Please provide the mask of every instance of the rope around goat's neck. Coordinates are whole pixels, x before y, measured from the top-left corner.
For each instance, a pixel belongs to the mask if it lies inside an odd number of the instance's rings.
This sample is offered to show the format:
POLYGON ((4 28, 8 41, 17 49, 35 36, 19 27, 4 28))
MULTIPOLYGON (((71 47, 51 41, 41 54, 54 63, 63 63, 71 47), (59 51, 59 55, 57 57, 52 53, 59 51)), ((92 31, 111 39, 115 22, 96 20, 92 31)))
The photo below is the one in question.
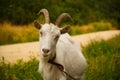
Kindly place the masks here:
POLYGON ((52 64, 56 66, 57 66, 57 68, 69 77, 73 80, 78 80, 76 79, 66 72, 64 70, 64 66, 58 63, 54 62, 54 61, 56 57, 56 54, 52 59, 48 61, 48 63, 52 64))

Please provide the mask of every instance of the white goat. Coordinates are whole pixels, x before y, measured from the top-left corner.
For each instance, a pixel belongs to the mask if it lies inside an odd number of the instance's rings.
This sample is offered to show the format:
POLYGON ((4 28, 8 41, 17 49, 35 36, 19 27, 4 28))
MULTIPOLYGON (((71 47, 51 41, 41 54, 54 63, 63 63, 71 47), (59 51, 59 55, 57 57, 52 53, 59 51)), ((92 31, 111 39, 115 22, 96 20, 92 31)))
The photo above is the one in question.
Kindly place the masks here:
POLYGON ((79 45, 71 38, 67 32, 68 32, 70 28, 71 27, 67 26, 63 28, 60 28, 58 27, 61 21, 64 17, 67 17, 71 19, 71 17, 68 13, 64 13, 59 16, 55 23, 55 25, 51 23, 50 24, 49 14, 47 10, 45 9, 41 9, 39 13, 43 13, 45 17, 45 24, 42 25, 40 24, 36 21, 34 22, 34 26, 38 29, 40 30, 40 56, 39 71, 41 74, 44 80, 83 80, 84 74, 84 72, 86 68, 86 61, 84 57, 81 52, 79 45))

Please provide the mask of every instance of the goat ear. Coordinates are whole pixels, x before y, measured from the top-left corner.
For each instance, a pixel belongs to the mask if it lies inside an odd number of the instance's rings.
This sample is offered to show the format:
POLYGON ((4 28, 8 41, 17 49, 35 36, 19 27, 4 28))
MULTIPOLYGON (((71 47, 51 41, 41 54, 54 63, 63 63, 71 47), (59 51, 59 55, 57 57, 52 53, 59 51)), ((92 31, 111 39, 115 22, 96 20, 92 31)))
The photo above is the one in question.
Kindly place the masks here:
POLYGON ((34 21, 34 26, 38 29, 42 28, 41 27, 41 25, 36 21, 34 21))
POLYGON ((67 27, 63 28, 60 30, 61 34, 67 33, 70 29, 70 26, 65 26, 67 27))

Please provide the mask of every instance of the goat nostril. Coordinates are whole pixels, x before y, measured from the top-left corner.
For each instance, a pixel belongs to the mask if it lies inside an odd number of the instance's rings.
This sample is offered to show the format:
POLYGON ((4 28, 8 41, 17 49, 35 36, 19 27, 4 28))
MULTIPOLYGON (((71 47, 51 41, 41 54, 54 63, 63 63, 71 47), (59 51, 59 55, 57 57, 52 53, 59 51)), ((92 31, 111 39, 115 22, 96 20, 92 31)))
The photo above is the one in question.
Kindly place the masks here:
POLYGON ((42 51, 45 53, 47 53, 51 50, 47 49, 42 49, 42 51))

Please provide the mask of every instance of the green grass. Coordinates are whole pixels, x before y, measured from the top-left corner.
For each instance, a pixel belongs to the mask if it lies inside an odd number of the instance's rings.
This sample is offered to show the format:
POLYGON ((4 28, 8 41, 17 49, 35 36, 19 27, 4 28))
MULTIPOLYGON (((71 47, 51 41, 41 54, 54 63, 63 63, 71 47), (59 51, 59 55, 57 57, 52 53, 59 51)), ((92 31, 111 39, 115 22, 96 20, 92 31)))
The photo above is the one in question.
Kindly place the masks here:
POLYGON ((42 78, 40 74, 38 72, 38 65, 39 61, 34 58, 31 59, 31 60, 27 62, 22 62, 24 61, 20 60, 15 64, 12 64, 12 65, 9 63, 5 63, 3 59, 0 63, 0 80, 42 80, 42 78))
POLYGON ((88 67, 86 71, 86 80, 116 80, 120 79, 120 35, 119 35, 114 38, 108 41, 107 42, 103 40, 100 42, 96 42, 92 41, 92 43, 83 49, 84 55, 86 56, 88 64, 88 67))
MULTIPOLYGON (((116 80, 120 79, 120 35, 119 35, 115 37, 114 38, 107 41, 101 40, 103 41, 98 42, 92 41, 91 44, 90 44, 82 49, 85 56, 87 60, 88 65, 87 69, 85 73, 85 80, 116 80)), ((0 61, 0 80, 42 80, 42 78, 38 72, 38 67, 39 61, 37 59, 33 58, 31 60, 27 62, 22 62, 24 61, 20 60, 15 64, 13 64, 5 63, 5 61, 4 59, 0 61)))

